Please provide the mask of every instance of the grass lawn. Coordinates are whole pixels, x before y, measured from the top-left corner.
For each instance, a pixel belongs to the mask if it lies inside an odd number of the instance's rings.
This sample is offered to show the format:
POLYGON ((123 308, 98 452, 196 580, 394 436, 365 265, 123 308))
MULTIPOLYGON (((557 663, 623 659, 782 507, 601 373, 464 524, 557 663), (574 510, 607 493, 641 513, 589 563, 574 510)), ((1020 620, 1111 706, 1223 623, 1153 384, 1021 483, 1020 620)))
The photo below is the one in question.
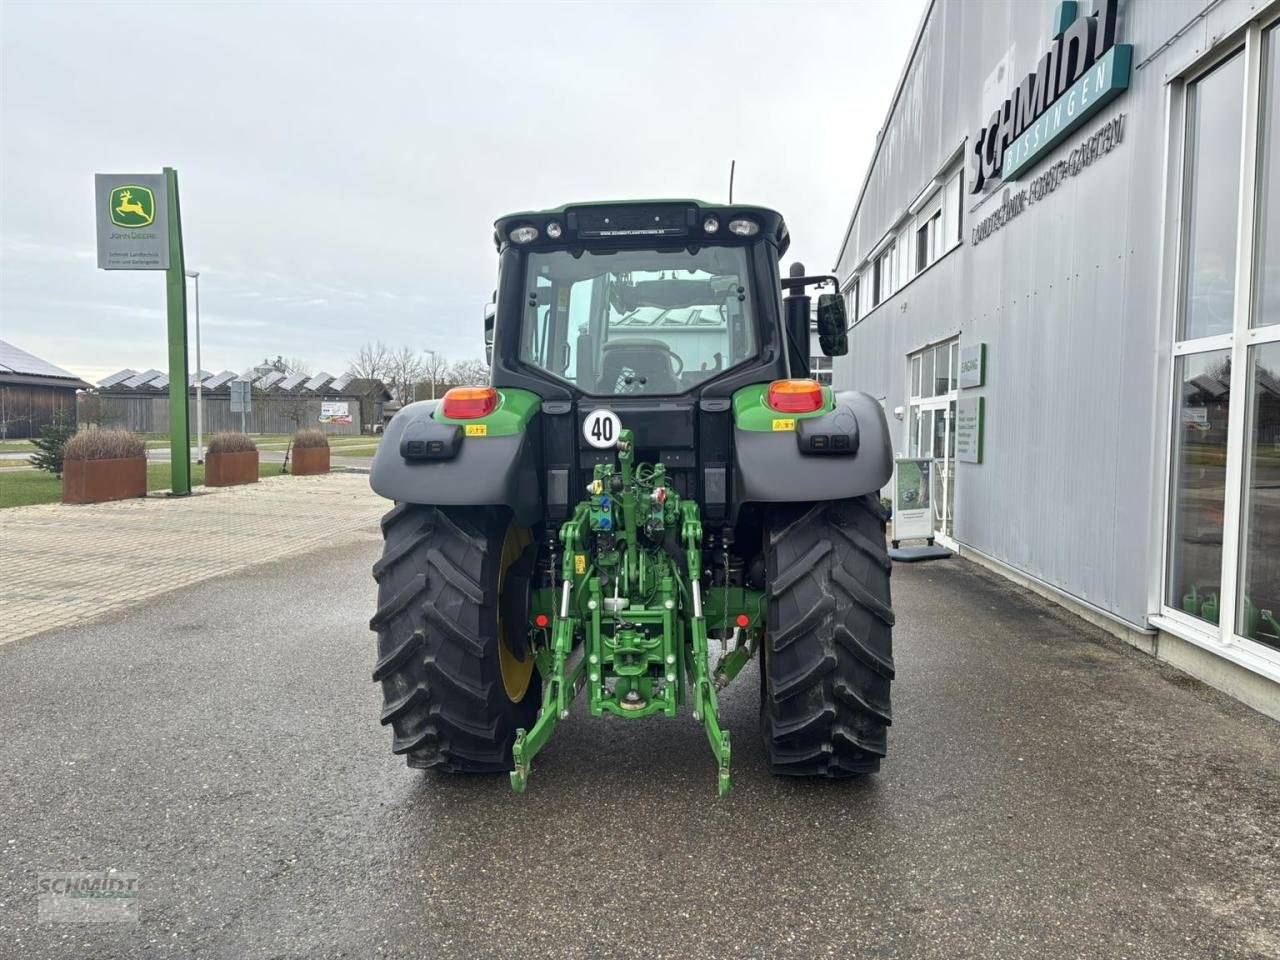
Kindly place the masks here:
POLYGON ((337 457, 367 457, 372 458, 377 452, 378 448, 377 444, 372 446, 331 446, 331 455, 337 457))
MULTIPOLYGON (((0 477, 0 509, 11 507, 60 502, 62 494, 62 480, 45 471, 20 471, 0 477)), ((171 482, 170 464, 166 463, 148 464, 148 489, 152 492, 167 491, 171 482)), ((280 463, 259 463, 259 477, 280 476, 280 463)), ((204 465, 192 463, 192 484, 199 485, 204 483, 204 465)))
POLYGON ((29 440, 0 440, 0 453, 33 452, 37 449, 34 444, 29 440))

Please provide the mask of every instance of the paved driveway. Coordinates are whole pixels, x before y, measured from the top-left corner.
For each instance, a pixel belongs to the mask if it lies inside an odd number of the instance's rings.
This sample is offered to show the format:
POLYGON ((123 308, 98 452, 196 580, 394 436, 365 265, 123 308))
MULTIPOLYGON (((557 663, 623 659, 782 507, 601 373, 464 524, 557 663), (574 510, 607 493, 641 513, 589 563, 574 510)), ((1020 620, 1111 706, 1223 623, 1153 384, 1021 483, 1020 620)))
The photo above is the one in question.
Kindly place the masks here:
POLYGON ((151 497, 89 506, 54 504, 0 510, 0 645, 53 627, 73 625, 205 579, 315 549, 360 533, 365 541, 377 540, 377 520, 388 504, 371 492, 366 474, 334 474, 320 476, 266 478, 255 484, 219 489, 199 488, 197 494, 186 498, 151 497))
POLYGON ((539 758, 527 795, 513 796, 504 779, 411 772, 392 756, 371 682, 372 539, 357 532, 333 547, 197 585, 86 627, 59 630, 0 647, 0 957, 129 957, 660 958, 1255 958, 1280 957, 1280 726, 1096 633, 1041 601, 961 561, 895 570, 898 668, 890 757, 880 775, 847 784, 793 782, 767 776, 756 736, 757 682, 752 668, 724 692, 728 727, 735 733, 734 794, 718 801, 705 737, 689 717, 644 723, 573 716, 539 758), (39 871, 115 868, 143 880, 141 924, 36 924, 34 882, 39 871))

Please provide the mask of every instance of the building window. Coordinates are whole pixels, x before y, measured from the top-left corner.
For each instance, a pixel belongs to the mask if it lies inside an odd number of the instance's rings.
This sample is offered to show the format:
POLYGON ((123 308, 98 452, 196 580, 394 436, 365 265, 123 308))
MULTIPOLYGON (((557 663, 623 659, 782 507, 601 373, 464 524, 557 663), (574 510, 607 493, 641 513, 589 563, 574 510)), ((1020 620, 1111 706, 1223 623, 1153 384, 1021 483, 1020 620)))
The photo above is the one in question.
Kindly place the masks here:
POLYGON ((810 369, 812 378, 816 380, 821 384, 830 386, 832 383, 832 358, 822 355, 810 356, 810 369))
POLYGON ((890 245, 876 260, 873 267, 872 307, 877 306, 893 293, 893 277, 894 255, 897 243, 890 245))
POLYGON ((941 253, 942 225, 942 212, 939 208, 916 232, 916 273, 921 272, 937 260, 941 253))
POLYGON ((1231 333, 1233 324, 1241 150, 1245 57, 1241 52, 1188 87, 1185 189, 1185 219, 1183 295, 1179 340, 1186 340, 1231 333))
POLYGON ((860 289, 859 277, 855 276, 852 283, 845 293, 846 299, 846 310, 848 321, 851 324, 856 322, 859 318, 859 287, 860 289))
POLYGON ((1181 153, 1181 270, 1174 346, 1172 438, 1164 597, 1167 612, 1193 618, 1223 643, 1253 643, 1252 649, 1280 664, 1280 556, 1270 535, 1280 523, 1280 251, 1280 28, 1264 30, 1254 23, 1247 31, 1244 49, 1229 50, 1218 63, 1186 83, 1183 97, 1185 135, 1181 153), (1261 91, 1258 117, 1245 117, 1247 90, 1255 84, 1261 91), (1240 198, 1241 183, 1254 182, 1254 196, 1240 198), (1245 303, 1235 296, 1237 289, 1251 292, 1245 303))

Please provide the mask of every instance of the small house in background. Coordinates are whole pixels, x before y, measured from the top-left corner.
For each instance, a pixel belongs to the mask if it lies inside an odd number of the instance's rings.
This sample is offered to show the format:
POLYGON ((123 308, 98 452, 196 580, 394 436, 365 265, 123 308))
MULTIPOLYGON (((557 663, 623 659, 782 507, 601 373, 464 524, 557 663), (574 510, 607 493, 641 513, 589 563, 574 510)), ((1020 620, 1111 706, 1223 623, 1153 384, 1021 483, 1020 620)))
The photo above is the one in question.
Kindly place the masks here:
POLYGON ((39 435, 43 427, 53 421, 62 412, 74 423, 76 419, 77 391, 90 389, 91 385, 69 372, 4 341, 0 341, 0 439, 23 439, 39 435))

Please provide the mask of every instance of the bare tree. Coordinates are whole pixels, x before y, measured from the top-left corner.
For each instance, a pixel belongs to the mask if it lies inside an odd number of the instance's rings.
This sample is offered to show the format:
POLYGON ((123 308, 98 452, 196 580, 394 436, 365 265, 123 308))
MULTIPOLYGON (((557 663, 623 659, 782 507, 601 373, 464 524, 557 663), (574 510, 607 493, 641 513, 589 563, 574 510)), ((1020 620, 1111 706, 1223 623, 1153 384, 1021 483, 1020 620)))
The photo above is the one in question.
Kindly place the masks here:
POLYGON ((474 358, 457 361, 449 366, 446 377, 449 386, 475 386, 488 384, 490 379, 490 371, 488 365, 482 360, 474 358))
POLYGON ((279 367, 291 375, 299 375, 310 377, 313 373, 312 365, 307 361, 299 357, 291 356, 280 359, 281 367, 279 367))
POLYGON ((423 352, 424 364, 422 378, 429 382, 433 400, 441 395, 443 386, 447 384, 450 363, 446 356, 438 350, 429 350, 423 352))
MULTIPOLYGON (((353 379, 352 386, 361 398, 361 421, 369 420, 376 408, 379 397, 393 376, 395 351, 380 341, 374 342, 370 341, 361 346, 355 358, 348 364, 347 372, 353 379)), ((361 423, 361 429, 376 427, 374 423, 361 423)))
POLYGON ((401 403, 410 403, 417 399, 417 386, 427 375, 427 356, 414 351, 411 347, 402 346, 391 352, 386 379, 387 385, 395 390, 397 398, 401 403))
POLYGON ((77 418, 80 425, 103 426, 108 416, 107 401, 96 391, 82 391, 78 396, 77 418))

